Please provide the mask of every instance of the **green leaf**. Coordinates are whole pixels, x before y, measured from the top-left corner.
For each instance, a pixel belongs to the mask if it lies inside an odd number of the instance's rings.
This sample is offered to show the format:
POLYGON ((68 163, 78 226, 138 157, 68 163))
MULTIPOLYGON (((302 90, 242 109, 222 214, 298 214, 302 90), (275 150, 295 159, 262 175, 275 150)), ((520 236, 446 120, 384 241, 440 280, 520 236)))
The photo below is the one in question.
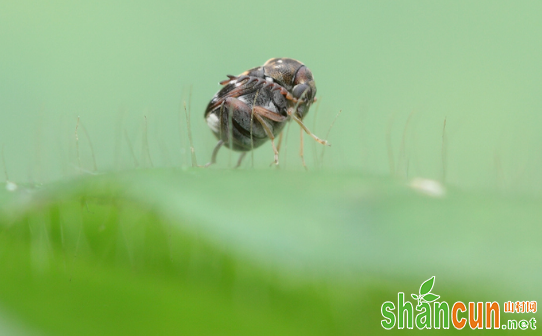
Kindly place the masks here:
POLYGON ((411 294, 412 298, 416 300, 418 300, 418 296, 415 294, 411 294))
MULTIPOLYGON (((36 189, 12 192, 0 187, 0 335, 13 335, 5 330, 3 320, 37 329, 41 334, 90 336, 128 334, 132 336, 155 334, 230 335, 342 335, 346 329, 354 334, 389 335, 376 321, 381 319, 379 308, 385 301, 395 301, 399 291, 415 289, 422 274, 436 274, 447 281, 441 295, 452 300, 480 292, 480 300, 504 300, 508 297, 538 295, 542 269, 533 268, 542 252, 541 198, 469 194, 451 189, 444 199, 433 199, 414 192, 400 181, 363 175, 359 173, 266 171, 250 170, 245 171, 154 169, 87 176, 46 185, 36 189), (491 238, 477 246, 491 252, 476 259, 449 258, 450 249, 470 250, 472 242, 463 235, 469 229, 476 235, 492 232, 491 238), (505 269, 507 265, 517 271, 531 270, 531 282, 523 282, 505 269), (493 258, 505 243, 511 247, 506 257, 493 258), (419 240, 428 231, 434 232, 434 240, 419 240), (486 265, 482 273, 476 266, 480 263, 486 265)), ((417 294, 412 304, 420 303, 423 295, 417 294)))
POLYGON ((431 293, 429 293, 425 295, 424 294, 423 298, 425 301, 430 302, 437 300, 437 299, 441 296, 437 295, 431 293))
POLYGON ((432 290, 434 283, 435 278, 434 276, 424 282, 421 286, 420 289, 420 295, 424 295, 428 293, 432 290))

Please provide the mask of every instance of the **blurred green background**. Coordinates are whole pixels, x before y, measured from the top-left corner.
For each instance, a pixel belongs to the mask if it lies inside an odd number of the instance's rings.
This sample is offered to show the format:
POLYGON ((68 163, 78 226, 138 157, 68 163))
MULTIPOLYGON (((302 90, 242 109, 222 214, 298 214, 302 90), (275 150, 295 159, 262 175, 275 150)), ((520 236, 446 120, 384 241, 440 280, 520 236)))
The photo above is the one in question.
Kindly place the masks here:
MULTIPOLYGON (((72 174, 76 164, 74 132, 78 115, 92 140, 99 170, 135 166, 125 141, 124 129, 139 157, 145 115, 147 119, 149 145, 153 166, 190 165, 184 124, 179 128, 179 111, 192 86, 192 124, 196 152, 201 163, 209 159, 215 140, 202 119, 204 108, 227 74, 238 74, 273 57, 290 57, 302 60, 314 73, 321 102, 314 132, 324 137, 336 113, 343 111, 329 135, 333 149, 326 152, 324 167, 361 170, 387 174, 390 170, 386 140, 388 130, 395 157, 394 165, 396 173, 422 176, 439 178, 442 170, 441 150, 443 120, 447 117, 447 180, 455 185, 480 188, 520 188, 535 192, 542 190, 540 144, 542 65, 542 27, 540 20, 542 5, 539 1, 375 1, 294 2, 281 0, 272 2, 244 1, 111 2, 107 1, 31 1, 3 2, 0 9, 0 77, 0 110, 4 118, 0 125, 0 143, 4 143, 7 165, 13 180, 42 182, 72 174)), ((289 168, 300 169, 296 158, 298 133, 295 126, 288 143, 293 158, 286 161, 289 168)), ((86 136, 81 136, 80 155, 86 169, 93 169, 86 136)), ((256 152, 256 162, 266 168, 271 156, 270 145, 256 152)), ((313 126, 314 108, 307 120, 313 126)), ((310 146, 308 162, 314 164, 310 146)))
POLYGON ((278 1, 269 2, 247 1, 94 1, 0 2, 0 136, 6 180, 17 183, 18 189, 0 191, 0 333, 70 335, 120 334, 351 335, 382 333, 380 305, 402 291, 415 293, 422 282, 435 274, 435 292, 448 302, 487 300, 540 300, 542 156, 542 93, 542 3, 538 1, 324 1, 278 1), (315 75, 319 98, 305 122, 319 136, 333 145, 325 150, 306 136, 307 174, 298 156, 299 127, 292 124, 282 151, 280 171, 268 167, 273 158, 270 143, 261 147, 236 172, 229 169, 238 157, 223 149, 215 166, 207 170, 192 168, 183 102, 189 108, 195 149, 199 165, 208 161, 216 141, 203 119, 204 108, 228 73, 236 75, 273 57, 292 57, 305 63, 315 75), (413 177, 441 180, 446 191, 445 197, 431 197, 415 191, 410 182, 413 177))

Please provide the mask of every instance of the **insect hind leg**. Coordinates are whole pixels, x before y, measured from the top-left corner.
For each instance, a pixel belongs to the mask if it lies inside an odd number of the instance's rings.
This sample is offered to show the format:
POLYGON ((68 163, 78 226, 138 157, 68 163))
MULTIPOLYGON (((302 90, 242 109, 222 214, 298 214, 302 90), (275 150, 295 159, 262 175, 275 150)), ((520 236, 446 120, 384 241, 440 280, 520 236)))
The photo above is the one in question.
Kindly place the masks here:
POLYGON ((242 152, 240 155, 236 165, 234 168, 235 169, 239 168, 241 166, 242 162, 245 157, 247 153, 248 152, 242 152))
POLYGON ((211 161, 203 166, 205 168, 210 166, 211 165, 216 163, 216 159, 218 152, 220 149, 224 144, 225 143, 224 140, 219 140, 213 151, 211 159, 211 161))

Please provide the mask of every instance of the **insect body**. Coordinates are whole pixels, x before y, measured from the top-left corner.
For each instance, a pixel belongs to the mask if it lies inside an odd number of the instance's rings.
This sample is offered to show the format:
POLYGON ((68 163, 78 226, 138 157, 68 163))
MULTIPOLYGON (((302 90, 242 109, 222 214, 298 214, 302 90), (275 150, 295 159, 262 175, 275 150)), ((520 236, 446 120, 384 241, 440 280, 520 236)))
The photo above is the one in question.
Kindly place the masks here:
POLYGON ((275 137, 280 134, 287 122, 293 119, 309 134, 318 142, 327 145, 326 141, 319 139, 306 128, 302 121, 315 99, 316 87, 311 71, 299 61, 288 58, 274 58, 269 60, 262 66, 250 69, 238 76, 227 75, 229 79, 219 82, 224 87, 217 92, 208 105, 204 115, 208 125, 219 140, 214 150, 210 164, 215 163, 218 151, 224 144, 234 150, 243 152, 239 159, 238 166, 247 152, 258 147, 271 138, 274 154, 274 162, 278 165, 278 150, 274 142, 275 137))

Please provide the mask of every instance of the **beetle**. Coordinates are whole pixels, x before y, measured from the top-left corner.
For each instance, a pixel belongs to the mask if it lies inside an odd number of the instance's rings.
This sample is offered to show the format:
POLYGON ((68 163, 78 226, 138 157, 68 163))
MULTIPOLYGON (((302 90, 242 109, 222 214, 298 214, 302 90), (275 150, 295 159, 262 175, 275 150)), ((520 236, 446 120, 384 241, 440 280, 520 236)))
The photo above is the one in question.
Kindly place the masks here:
MULTIPOLYGON (((209 103, 204 114, 207 124, 219 141, 213 151, 211 160, 206 166, 214 164, 219 150, 224 144, 231 149, 243 152, 240 156, 236 168, 240 165, 247 152, 260 146, 270 138, 274 154, 274 164, 279 165, 278 156, 279 152, 274 140, 282 131, 287 122, 292 119, 300 125, 301 129, 323 145, 329 145, 327 141, 320 139, 309 130, 302 122, 316 98, 316 87, 312 72, 302 63, 292 58, 271 58, 262 66, 250 69, 237 76, 227 75, 228 79, 219 82, 223 86, 214 96, 209 103)), ((303 146, 299 152, 303 160, 303 146)))

